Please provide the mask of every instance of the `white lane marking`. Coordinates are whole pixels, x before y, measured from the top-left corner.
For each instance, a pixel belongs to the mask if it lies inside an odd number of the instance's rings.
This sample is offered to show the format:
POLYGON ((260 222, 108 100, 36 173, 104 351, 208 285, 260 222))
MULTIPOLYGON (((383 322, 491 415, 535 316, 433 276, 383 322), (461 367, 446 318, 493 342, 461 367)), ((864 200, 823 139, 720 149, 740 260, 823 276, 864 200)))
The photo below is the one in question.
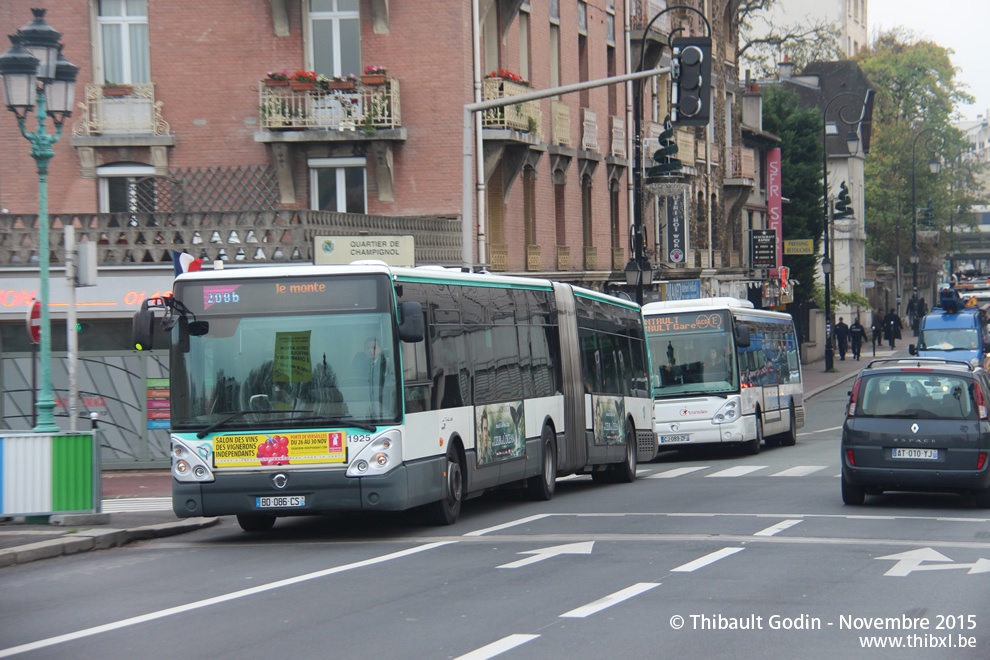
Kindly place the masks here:
POLYGON ((582 479, 591 476, 589 475, 572 474, 562 477, 557 477, 555 480, 559 482, 564 481, 568 481, 578 479, 582 479))
POLYGON ((532 556, 499 566, 496 568, 518 568, 564 554, 580 554, 591 555, 594 542, 590 541, 588 542, 574 543, 520 552, 516 554, 527 554, 532 556))
POLYGON ((501 654, 539 637, 538 635, 513 634, 469 653, 460 656, 454 660, 486 660, 501 654))
POLYGON ((801 520, 790 519, 792 520, 786 520, 771 526, 754 534, 754 536, 773 536, 782 531, 802 522, 801 520))
POLYGON ((660 583, 638 583, 629 587, 602 598, 593 602, 560 615, 563 618, 584 618, 612 606, 643 593, 660 585, 660 583))
POLYGON ((799 438, 801 436, 814 435, 820 433, 829 432, 843 429, 842 425, 838 426, 822 429, 814 431, 808 431, 798 434, 799 438))
POLYGON ((698 466, 696 467, 685 467, 672 469, 646 477, 651 479, 660 478, 672 478, 677 477, 697 471, 705 469, 711 466, 698 466))
POLYGON ((101 505, 101 512, 106 513, 135 512, 146 511, 169 511, 173 510, 171 497, 155 497, 153 498, 127 498, 102 500, 101 505))
POLYGON ((107 632, 238 599, 320 578, 401 558, 430 550, 456 542, 456 541, 431 543, 377 557, 281 580, 178 606, 157 611, 86 629, 0 650, 0 659, 107 632))
POLYGON ((491 532, 500 531, 509 528, 545 518, 555 514, 538 514, 491 527, 463 534, 463 536, 468 537, 481 536, 491 532))
POLYGON ((764 465, 739 465, 706 476, 705 478, 732 477, 738 477, 768 467, 764 465))
POLYGON ((675 568, 670 572, 692 572, 717 561, 721 559, 732 555, 745 549, 738 546, 734 548, 727 548, 714 552, 675 568))
POLYGON ((805 476, 826 468, 828 466, 821 466, 810 465, 806 466, 796 466, 771 475, 769 476, 778 477, 798 477, 805 476))

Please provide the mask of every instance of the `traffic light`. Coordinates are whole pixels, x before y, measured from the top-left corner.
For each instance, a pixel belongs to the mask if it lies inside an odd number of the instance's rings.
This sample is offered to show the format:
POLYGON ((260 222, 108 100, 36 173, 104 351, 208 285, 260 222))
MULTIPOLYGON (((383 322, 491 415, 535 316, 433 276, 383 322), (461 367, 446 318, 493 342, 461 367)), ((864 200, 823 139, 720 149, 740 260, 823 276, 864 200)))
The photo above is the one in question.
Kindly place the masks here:
POLYGON ((840 185, 840 190, 835 203, 835 207, 833 217, 834 220, 845 219, 853 216, 854 212, 851 206, 851 200, 846 182, 844 180, 840 185))
POLYGON ((676 156, 678 152, 678 147, 674 137, 673 126, 669 116, 664 120, 663 129, 658 138, 660 148, 652 154, 655 165, 647 170, 647 176, 651 177, 673 175, 679 173, 682 169, 682 163, 676 156))
POLYGON ((673 115, 673 124, 679 126, 703 126, 708 124, 711 116, 711 58, 712 46, 710 37, 678 37, 671 40, 672 54, 672 78, 674 82, 673 115))
POLYGON ((922 211, 922 215, 919 223, 919 227, 925 230, 931 230, 935 229, 935 218, 932 200, 929 200, 927 206, 922 211))

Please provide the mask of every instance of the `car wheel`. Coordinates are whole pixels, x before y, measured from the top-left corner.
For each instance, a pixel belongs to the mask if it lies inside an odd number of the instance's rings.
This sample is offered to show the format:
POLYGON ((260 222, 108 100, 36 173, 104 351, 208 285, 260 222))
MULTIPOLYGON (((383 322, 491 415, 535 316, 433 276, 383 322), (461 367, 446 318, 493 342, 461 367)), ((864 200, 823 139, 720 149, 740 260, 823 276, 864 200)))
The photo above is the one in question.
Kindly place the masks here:
POLYGON ((844 504, 854 506, 862 505, 865 500, 865 488, 857 486, 847 481, 844 474, 841 479, 841 487, 842 497, 844 504))
POLYGON ((452 525, 457 521, 462 505, 464 494, 463 471, 458 452, 452 447, 447 451, 445 473, 444 492, 442 498, 426 506, 427 515, 433 523, 440 526, 452 525))
POLYGON ((637 462, 637 446, 635 430, 631 423, 627 421, 626 426, 625 440, 626 450, 626 460, 621 464, 614 465, 611 469, 613 470, 615 478, 615 482, 622 483, 630 483, 636 480, 637 462))
POLYGON ((242 530, 248 532, 266 532, 272 529, 275 523, 276 517, 272 515, 254 514, 238 514, 236 517, 238 523, 242 530))
POLYGON ((763 441, 763 427, 761 413, 758 411, 756 415, 756 437, 752 440, 748 442, 745 448, 745 452, 749 455, 759 455, 763 441))
POLYGON ((541 458, 542 466, 540 474, 532 477, 527 481, 527 492, 530 499, 538 501, 547 501, 553 498, 555 491, 556 465, 556 454, 554 433, 550 427, 545 427, 542 436, 542 454, 541 458))

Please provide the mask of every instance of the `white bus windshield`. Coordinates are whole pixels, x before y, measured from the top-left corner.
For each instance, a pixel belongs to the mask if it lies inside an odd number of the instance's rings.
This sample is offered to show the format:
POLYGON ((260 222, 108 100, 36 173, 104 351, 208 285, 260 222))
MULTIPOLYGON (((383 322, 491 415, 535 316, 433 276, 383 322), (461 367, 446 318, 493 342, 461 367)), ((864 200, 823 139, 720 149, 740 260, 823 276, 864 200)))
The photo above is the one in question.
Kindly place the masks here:
POLYGON ((739 381, 731 324, 725 312, 686 312, 657 316, 649 316, 646 320, 649 345, 654 372, 659 375, 660 385, 655 390, 655 397, 660 398, 697 394, 721 394, 738 391, 739 381))

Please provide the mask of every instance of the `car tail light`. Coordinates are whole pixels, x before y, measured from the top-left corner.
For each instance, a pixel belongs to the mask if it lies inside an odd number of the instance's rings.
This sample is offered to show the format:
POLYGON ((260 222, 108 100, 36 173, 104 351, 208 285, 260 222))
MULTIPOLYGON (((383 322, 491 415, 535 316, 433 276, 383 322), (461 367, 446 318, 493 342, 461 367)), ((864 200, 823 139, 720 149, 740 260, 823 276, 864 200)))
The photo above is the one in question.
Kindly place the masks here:
POLYGON ((973 383, 975 398, 980 420, 986 420, 990 419, 990 414, 988 414, 988 407, 982 389, 977 382, 973 383))
POLYGON ((847 461, 850 466, 855 466, 854 453, 852 449, 846 449, 846 455, 847 461))
POLYGON ((855 417, 858 395, 862 379, 858 377, 851 392, 850 399, 847 408, 847 417, 855 417))
POLYGON ((987 455, 985 452, 980 452, 978 456, 978 461, 977 470, 983 469, 983 468, 986 463, 987 455))

